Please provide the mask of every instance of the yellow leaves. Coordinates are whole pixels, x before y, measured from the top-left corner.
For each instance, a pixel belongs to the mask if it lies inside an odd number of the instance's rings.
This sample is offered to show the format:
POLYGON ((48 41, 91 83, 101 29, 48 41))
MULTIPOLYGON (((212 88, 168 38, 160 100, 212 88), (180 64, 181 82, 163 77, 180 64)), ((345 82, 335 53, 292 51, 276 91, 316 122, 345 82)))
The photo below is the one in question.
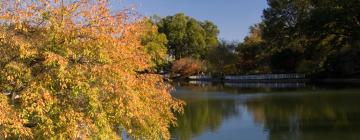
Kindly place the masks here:
MULTIPOLYGON (((28 7, 23 3, 17 3, 21 5, 16 9, 0 13, 4 15, 13 15, 13 17, 3 17, 4 23, 12 23, 18 27, 9 27, 5 24, 0 24, 8 29, 1 32, 4 37, 0 39, 0 50, 11 50, 6 53, 0 52, 5 59, 0 60, 0 72, 5 73, 0 80, 0 91, 13 91, 20 96, 18 104, 13 104, 21 109, 16 111, 16 116, 37 127, 32 127, 31 130, 37 138, 55 138, 74 139, 79 137, 84 138, 96 138, 103 136, 113 140, 119 128, 128 131, 131 137, 146 139, 157 139, 161 136, 165 139, 169 138, 168 126, 176 120, 171 110, 178 111, 182 109, 182 102, 173 99, 169 93, 169 86, 163 82, 159 76, 141 74, 137 73, 150 67, 151 58, 145 48, 141 44, 141 37, 144 32, 144 25, 137 21, 130 21, 129 14, 124 10, 111 15, 107 1, 76 1, 61 8, 45 0, 34 2, 29 0, 24 2, 33 7, 28 7)), ((60 2, 58 0, 54 0, 55 4, 60 2)))
POLYGON ((49 92, 45 91, 43 93, 43 97, 45 101, 49 101, 52 100, 52 97, 49 92))
POLYGON ((68 60, 67 60, 63 57, 60 55, 50 52, 45 52, 44 55, 45 61, 43 63, 47 66, 55 68, 55 67, 59 67, 59 70, 62 71, 64 70, 68 63, 68 60))
POLYGON ((1 87, 5 88, 3 90, 11 92, 11 91, 15 91, 21 88, 25 83, 29 81, 30 77, 30 70, 25 66, 23 64, 12 61, 7 64, 1 69, 0 70, 0 87, 1 87))
POLYGON ((35 53, 33 49, 31 48, 30 44, 26 43, 22 43, 20 44, 19 45, 19 57, 22 58, 27 58, 33 56, 35 53))
POLYGON ((18 118, 17 114, 13 108, 9 105, 8 101, 8 97, 7 97, 1 93, 0 94, 0 127, 1 129, 0 134, 0 138, 11 139, 11 138, 16 139, 20 139, 31 138, 31 132, 29 128, 25 128, 24 126, 24 122, 20 119, 18 118))
POLYGON ((7 77, 6 75, 6 80, 11 81, 15 80, 14 79, 14 77, 10 75, 8 75, 7 77))

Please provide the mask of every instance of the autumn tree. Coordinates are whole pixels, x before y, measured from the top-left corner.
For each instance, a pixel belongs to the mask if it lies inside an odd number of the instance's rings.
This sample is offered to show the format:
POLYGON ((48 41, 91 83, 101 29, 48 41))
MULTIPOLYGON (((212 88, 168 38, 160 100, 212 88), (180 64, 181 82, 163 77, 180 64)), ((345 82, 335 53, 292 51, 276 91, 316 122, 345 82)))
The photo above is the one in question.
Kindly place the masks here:
POLYGON ((197 59, 189 57, 187 57, 174 61, 174 63, 172 65, 171 70, 173 74, 180 74, 180 78, 185 78, 189 76, 196 75, 194 74, 198 74, 201 72, 205 72, 206 70, 206 66, 204 61, 197 59))
POLYGON ((0 138, 29 139, 122 139, 124 132, 133 139, 170 139, 168 129, 171 124, 175 124, 176 119, 172 111, 182 111, 182 102, 171 97, 169 93, 170 87, 158 75, 138 73, 152 66, 151 53, 141 44, 141 39, 144 35, 144 22, 128 10, 113 11, 108 8, 108 0, 66 0, 60 1, 40 0, 36 1, 32 0, 15 1, 11 0, 2 0, 0 4, 0 98, 0 138))

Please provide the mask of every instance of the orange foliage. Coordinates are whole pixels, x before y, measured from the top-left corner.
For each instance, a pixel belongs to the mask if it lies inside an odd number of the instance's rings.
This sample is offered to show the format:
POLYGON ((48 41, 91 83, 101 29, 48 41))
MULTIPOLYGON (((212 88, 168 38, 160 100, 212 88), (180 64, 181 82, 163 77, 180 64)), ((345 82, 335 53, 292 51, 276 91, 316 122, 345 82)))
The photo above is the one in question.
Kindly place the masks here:
POLYGON ((188 58, 183 58, 175 61, 172 66, 171 71, 172 69, 172 73, 180 74, 182 78, 183 77, 186 77, 206 71, 205 70, 205 65, 203 61, 197 59, 186 57, 188 58))
POLYGON ((137 73, 151 67, 151 60, 149 55, 141 44, 143 21, 129 10, 113 11, 109 9, 107 0, 39 0, 35 1, 31 0, 16 1, 12 0, 2 0, 0 4, 0 57, 0 94, 8 92, 12 95, 6 96, 1 95, 0 113, 7 112, 7 115, 1 114, 0 119, 0 136, 5 137, 47 139, 51 138, 60 139, 92 138, 99 139, 119 139, 119 132, 125 131, 131 137, 137 139, 170 139, 168 129, 170 124, 175 124, 176 119, 172 111, 182 111, 182 102, 175 99, 169 94, 170 86, 163 82, 159 75, 137 73), (8 116, 13 116, 18 119, 9 120, 8 116), (11 127, 15 127, 17 131, 12 131, 11 127), (8 99, 12 102, 2 102, 8 99), (9 122, 15 125, 9 126, 9 122))

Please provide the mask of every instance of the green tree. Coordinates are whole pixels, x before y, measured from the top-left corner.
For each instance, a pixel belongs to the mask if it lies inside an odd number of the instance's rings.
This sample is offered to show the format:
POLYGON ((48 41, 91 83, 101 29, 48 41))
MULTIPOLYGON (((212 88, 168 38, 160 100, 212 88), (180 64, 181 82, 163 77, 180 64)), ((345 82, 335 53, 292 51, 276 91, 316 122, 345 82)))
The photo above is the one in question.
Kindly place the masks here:
POLYGON ((232 51, 237 47, 237 43, 235 42, 229 43, 225 41, 220 41, 219 45, 216 47, 211 47, 206 58, 206 59, 208 62, 209 67, 209 71, 214 75, 234 74, 235 73, 237 72, 235 64, 236 64, 236 56, 234 52, 232 51))
POLYGON ((263 38, 266 42, 267 50, 271 58, 271 63, 270 65, 274 73, 275 72, 295 72, 296 67, 301 59, 302 54, 305 48, 308 40, 304 35, 303 30, 304 20, 308 17, 311 6, 309 0, 268 0, 269 8, 264 10, 263 18, 263 22, 265 27, 263 30, 263 38))
POLYGON ((165 33, 169 42, 169 47, 168 47, 170 54, 174 55, 177 60, 184 57, 191 57, 204 59, 207 52, 210 47, 217 46, 217 36, 219 32, 216 25, 208 21, 202 22, 190 17, 186 16, 182 13, 178 13, 173 16, 169 16, 165 17, 157 23, 160 33, 165 33))
POLYGON ((184 53, 185 49, 186 35, 187 21, 187 17, 183 14, 176 14, 176 15, 163 18, 160 22, 157 23, 158 27, 160 33, 164 33, 166 35, 169 42, 168 47, 170 54, 175 55, 176 58, 180 58, 185 55, 184 53))
POLYGON ((245 36, 244 42, 240 43, 236 49, 237 63, 237 68, 239 73, 247 74, 250 73, 268 73, 270 72, 269 67, 269 62, 268 58, 270 54, 266 53, 267 48, 265 47, 265 43, 262 37, 263 24, 257 24, 255 25, 250 27, 250 33, 246 38, 245 36))
MULTIPOLYGON (((219 41, 218 37, 219 31, 218 27, 212 22, 210 21, 205 20, 207 21, 201 22, 200 23, 200 24, 204 30, 205 32, 205 42, 207 46, 206 45, 206 49, 210 49, 219 45, 219 41)), ((209 50, 204 50, 207 51, 209 50)))
POLYGON ((359 75, 360 71, 359 63, 359 42, 360 38, 359 27, 359 16, 360 5, 358 0, 351 0, 347 1, 335 0, 330 1, 326 0, 268 0, 269 8, 265 9, 263 15, 263 23, 264 25, 262 37, 264 41, 265 49, 269 56, 271 61, 270 65, 273 72, 297 72, 315 74, 313 73, 322 74, 325 76, 339 77, 359 75))
POLYGON ((168 41, 165 34, 161 33, 159 33, 156 25, 149 19, 145 19, 144 22, 144 30, 146 31, 141 41, 145 48, 147 52, 148 53, 149 53, 151 57, 152 67, 154 69, 159 69, 163 67, 168 63, 168 56, 169 58, 167 47, 168 41))
POLYGON ((185 42, 183 42, 184 48, 183 53, 184 51, 184 56, 188 56, 196 58, 202 58, 204 55, 207 48, 205 40, 205 32, 204 30, 198 22, 194 19, 191 19, 187 21, 186 36, 185 42))
POLYGON ((307 53, 312 54, 309 58, 315 60, 319 60, 318 63, 321 67, 324 74, 328 76, 351 76, 360 74, 360 40, 360 29, 359 18, 360 2, 357 0, 350 0, 346 1, 336 0, 331 1, 321 0, 317 1, 313 0, 312 2, 313 8, 306 23, 305 33, 311 40, 311 48, 308 49, 307 53))

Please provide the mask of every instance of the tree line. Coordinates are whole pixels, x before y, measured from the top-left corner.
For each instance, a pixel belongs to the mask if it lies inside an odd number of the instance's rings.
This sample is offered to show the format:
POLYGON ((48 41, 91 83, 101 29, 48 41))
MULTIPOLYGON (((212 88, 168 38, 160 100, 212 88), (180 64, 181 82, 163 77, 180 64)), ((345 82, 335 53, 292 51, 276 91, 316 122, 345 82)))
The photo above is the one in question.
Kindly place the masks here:
POLYGON ((158 28, 158 32, 166 35, 168 42, 167 46, 168 52, 175 60, 172 70, 178 74, 185 70, 184 75, 194 74, 202 72, 214 75, 235 74, 283 73, 302 73, 311 75, 314 77, 348 77, 359 76, 360 72, 360 23, 359 19, 360 11, 360 4, 359 0, 290 0, 268 0, 268 8, 264 9, 261 22, 250 27, 249 35, 241 42, 233 42, 219 41, 218 36, 219 30, 215 24, 209 21, 198 21, 181 13, 175 15, 162 18, 157 17, 153 22, 158 28))

